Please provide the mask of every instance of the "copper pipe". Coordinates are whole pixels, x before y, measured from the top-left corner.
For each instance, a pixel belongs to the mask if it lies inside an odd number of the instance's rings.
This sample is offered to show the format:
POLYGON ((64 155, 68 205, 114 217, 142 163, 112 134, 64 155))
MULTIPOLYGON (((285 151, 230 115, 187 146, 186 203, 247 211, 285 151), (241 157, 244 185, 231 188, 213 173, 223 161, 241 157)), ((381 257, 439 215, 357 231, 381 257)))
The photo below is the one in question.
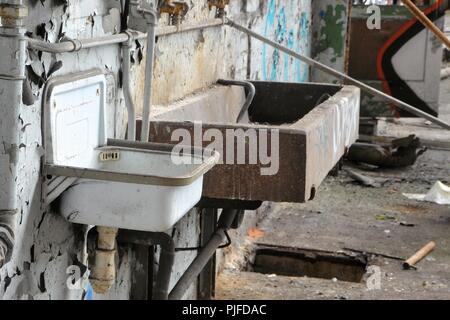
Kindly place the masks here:
POLYGON ((450 41, 444 33, 425 15, 411 0, 401 0, 404 4, 419 21, 426 27, 435 34, 437 38, 441 40, 446 46, 449 50, 450 48, 450 41))

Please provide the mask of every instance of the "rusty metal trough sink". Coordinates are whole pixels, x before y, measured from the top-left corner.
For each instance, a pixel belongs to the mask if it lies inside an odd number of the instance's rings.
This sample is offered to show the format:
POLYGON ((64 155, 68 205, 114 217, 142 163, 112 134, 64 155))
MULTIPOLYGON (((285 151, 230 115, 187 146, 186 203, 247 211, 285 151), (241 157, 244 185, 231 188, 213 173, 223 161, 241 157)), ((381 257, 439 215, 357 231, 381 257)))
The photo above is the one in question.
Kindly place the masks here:
POLYGON ((235 203, 257 201, 290 202, 302 203, 312 199, 321 183, 327 175, 340 160, 350 145, 358 138, 360 91, 357 87, 306 83, 293 83, 253 82, 256 89, 256 95, 248 111, 248 118, 242 123, 236 124, 237 117, 245 101, 245 91, 243 87, 216 86, 209 93, 193 99, 153 118, 150 127, 150 140, 154 142, 179 144, 180 136, 187 133, 193 138, 184 144, 208 147, 218 134, 222 133, 224 150, 218 150, 225 160, 232 149, 237 156, 240 144, 245 146, 245 163, 240 165, 236 159, 233 163, 226 162, 217 165, 204 176, 203 197, 216 200, 227 200, 235 203), (255 165, 250 163, 249 149, 256 135, 259 153, 262 145, 261 137, 266 137, 268 145, 266 155, 272 156, 272 164, 262 161, 259 155, 255 165), (261 168, 271 168, 273 174, 263 175, 261 168), (242 133, 235 136, 227 136, 227 132, 242 133), (273 163, 278 160, 278 167, 273 163), (276 144, 277 131, 279 139, 276 144))

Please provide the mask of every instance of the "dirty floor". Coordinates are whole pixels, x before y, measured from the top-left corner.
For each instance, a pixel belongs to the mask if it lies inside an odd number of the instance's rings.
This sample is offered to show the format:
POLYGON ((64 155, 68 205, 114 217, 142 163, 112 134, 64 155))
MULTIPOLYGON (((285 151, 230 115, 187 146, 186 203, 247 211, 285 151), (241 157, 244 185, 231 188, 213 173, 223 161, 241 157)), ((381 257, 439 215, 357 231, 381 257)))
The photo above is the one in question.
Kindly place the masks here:
MULTIPOLYGON (((437 180, 450 184, 450 151, 440 150, 428 150, 413 167, 402 170, 385 170, 358 167, 365 175, 382 179, 385 185, 375 188, 362 186, 352 180, 344 171, 337 177, 329 177, 322 185, 315 200, 305 204, 268 204, 265 208, 265 218, 260 221, 256 229, 249 230, 244 249, 232 254, 241 256, 240 263, 228 263, 217 279, 216 299, 450 299, 450 207, 410 200, 401 193, 426 193, 437 180), (260 273, 254 271, 255 249, 262 246, 286 249, 309 249, 365 260, 372 274, 366 274, 359 282, 347 282, 334 278, 324 279, 300 276, 280 276, 274 272, 260 273), (436 249, 425 259, 418 263, 418 270, 402 270, 402 260, 408 257, 430 241, 438 243, 436 249), (378 285, 368 287, 367 279, 375 280, 378 285)), ((445 120, 450 121, 450 78, 442 83, 442 106, 446 109, 443 113, 445 120)))

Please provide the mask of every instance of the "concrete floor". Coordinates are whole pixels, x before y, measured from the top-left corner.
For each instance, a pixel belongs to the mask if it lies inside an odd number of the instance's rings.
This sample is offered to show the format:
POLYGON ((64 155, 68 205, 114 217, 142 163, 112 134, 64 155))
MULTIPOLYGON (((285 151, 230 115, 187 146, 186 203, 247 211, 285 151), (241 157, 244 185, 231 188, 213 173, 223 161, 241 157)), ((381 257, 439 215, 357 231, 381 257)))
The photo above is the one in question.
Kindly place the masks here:
MULTIPOLYGON (((258 223, 257 232, 250 230, 240 249, 230 254, 235 257, 229 261, 242 263, 228 263, 218 276, 216 299, 450 299, 450 207, 408 200, 402 193, 426 193, 438 179, 450 185, 450 151, 428 150, 413 167, 402 170, 365 169, 366 175, 388 179, 384 187, 374 188, 360 186, 343 172, 337 178, 329 177, 322 185, 315 200, 306 204, 269 204, 265 209, 264 219, 258 223), (369 265, 378 266, 380 271, 381 289, 369 290, 365 282, 357 283, 302 277, 287 277, 275 275, 268 275, 245 271, 244 262, 252 258, 252 250, 257 244, 341 252, 352 256, 359 252, 368 252, 369 265), (403 271, 400 259, 408 257, 431 240, 437 241, 437 249, 418 265, 418 271, 403 271)), ((442 82, 441 98, 444 118, 450 121, 450 78, 442 82)))

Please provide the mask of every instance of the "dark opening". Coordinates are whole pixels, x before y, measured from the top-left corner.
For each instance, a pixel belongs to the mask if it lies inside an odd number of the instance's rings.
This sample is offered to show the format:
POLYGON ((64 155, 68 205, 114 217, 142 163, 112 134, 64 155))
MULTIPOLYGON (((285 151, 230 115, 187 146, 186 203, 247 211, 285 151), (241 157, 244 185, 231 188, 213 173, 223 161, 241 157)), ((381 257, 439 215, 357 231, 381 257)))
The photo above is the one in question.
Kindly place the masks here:
POLYGON ((274 274, 282 276, 301 277, 307 277, 327 279, 331 279, 335 278, 341 281, 360 283, 366 271, 367 261, 365 257, 350 257, 346 255, 334 253, 290 248, 268 247, 259 247, 256 251, 254 263, 249 267, 250 271, 266 274, 274 274))
POLYGON ((256 95, 249 109, 249 118, 251 122, 275 125, 294 123, 302 118, 317 106, 319 105, 341 90, 342 86, 306 83, 292 83, 270 82, 263 82, 257 81, 253 83, 256 89, 256 95))

